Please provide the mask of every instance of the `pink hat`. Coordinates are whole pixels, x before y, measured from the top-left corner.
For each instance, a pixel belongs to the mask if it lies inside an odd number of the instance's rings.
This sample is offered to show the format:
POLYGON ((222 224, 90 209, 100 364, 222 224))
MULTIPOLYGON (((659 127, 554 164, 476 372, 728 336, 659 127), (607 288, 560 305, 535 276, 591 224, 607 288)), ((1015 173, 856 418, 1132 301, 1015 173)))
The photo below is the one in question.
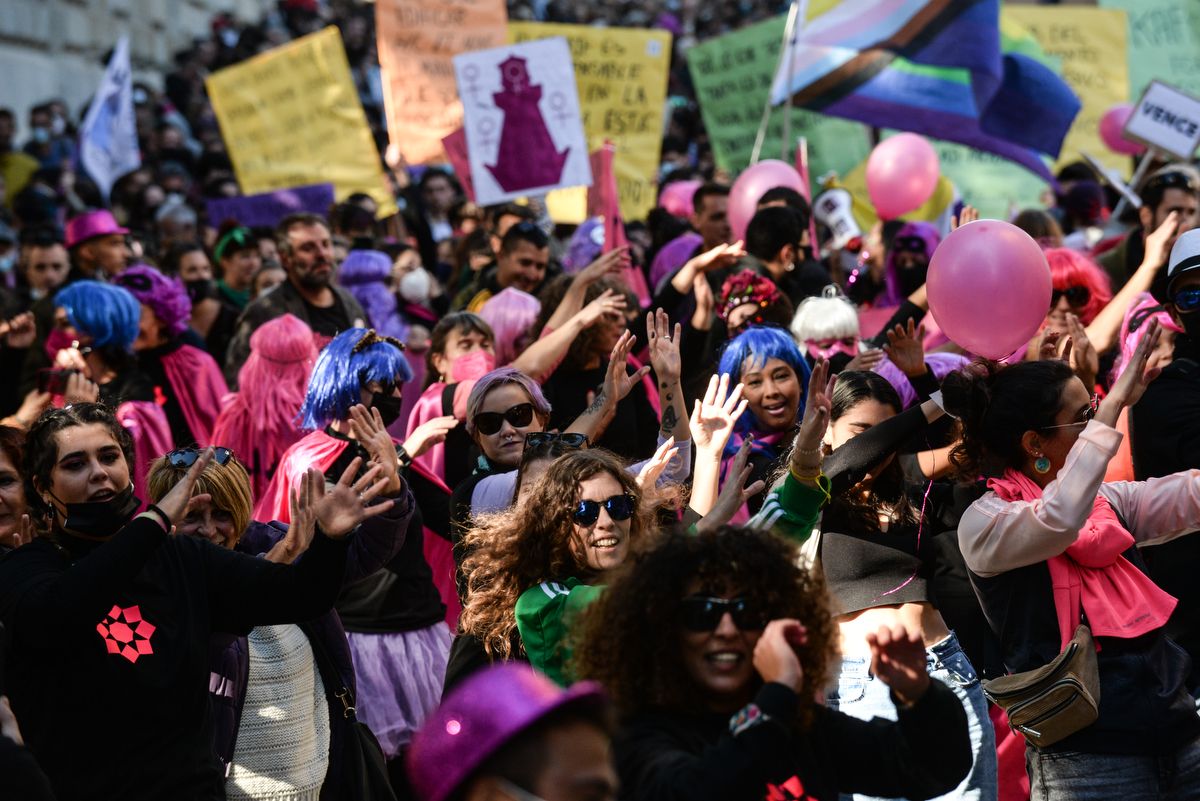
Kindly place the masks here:
POLYGON ((70 249, 86 241, 97 237, 118 234, 122 235, 130 233, 128 229, 119 226, 111 212, 107 210, 98 210, 81 214, 69 220, 66 226, 66 247, 70 249))
POLYGON ((425 801, 443 801, 462 786, 477 768, 507 743, 551 713, 568 706, 578 705, 601 709, 608 702, 599 685, 593 682, 581 682, 565 690, 527 665, 508 663, 491 667, 470 677, 443 699, 441 705, 431 713, 413 739, 407 758, 408 773, 419 797, 425 801))

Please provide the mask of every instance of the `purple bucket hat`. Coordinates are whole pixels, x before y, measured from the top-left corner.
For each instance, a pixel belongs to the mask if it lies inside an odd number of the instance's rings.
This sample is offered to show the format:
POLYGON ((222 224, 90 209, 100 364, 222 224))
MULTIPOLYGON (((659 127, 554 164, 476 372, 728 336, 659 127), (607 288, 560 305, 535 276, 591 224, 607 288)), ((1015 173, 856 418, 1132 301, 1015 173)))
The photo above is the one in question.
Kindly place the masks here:
POLYGON ((443 801, 462 786, 478 767, 511 740, 553 712, 574 705, 603 707, 608 701, 599 685, 593 682, 581 682, 565 690, 527 665, 510 663, 491 667, 470 677, 443 699, 441 705, 431 713, 413 739, 407 758, 408 773, 418 796, 425 801, 443 801))
POLYGON ((67 222, 65 234, 66 247, 70 249, 86 241, 97 237, 118 234, 123 235, 128 234, 129 230, 119 225, 110 211, 106 210, 98 210, 78 215, 67 222))

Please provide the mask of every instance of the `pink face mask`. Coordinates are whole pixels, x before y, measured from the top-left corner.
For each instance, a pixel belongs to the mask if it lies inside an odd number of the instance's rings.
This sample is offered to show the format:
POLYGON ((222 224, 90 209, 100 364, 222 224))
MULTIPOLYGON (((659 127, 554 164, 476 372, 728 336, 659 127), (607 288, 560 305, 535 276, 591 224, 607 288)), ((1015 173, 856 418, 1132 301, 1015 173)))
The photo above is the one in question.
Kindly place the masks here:
POLYGON ((66 330, 59 328, 54 328, 48 334, 45 343, 45 351, 51 363, 54 363, 59 351, 72 347, 76 341, 74 336, 66 330))
POLYGON ((495 368, 495 357, 493 353, 480 349, 459 357, 452 364, 450 368, 450 377, 453 382, 458 383, 477 380, 495 368))
POLYGON ((852 358, 858 355, 858 340, 855 336, 841 339, 811 340, 806 343, 808 354, 815 359, 823 359, 828 360, 836 354, 843 354, 852 358))

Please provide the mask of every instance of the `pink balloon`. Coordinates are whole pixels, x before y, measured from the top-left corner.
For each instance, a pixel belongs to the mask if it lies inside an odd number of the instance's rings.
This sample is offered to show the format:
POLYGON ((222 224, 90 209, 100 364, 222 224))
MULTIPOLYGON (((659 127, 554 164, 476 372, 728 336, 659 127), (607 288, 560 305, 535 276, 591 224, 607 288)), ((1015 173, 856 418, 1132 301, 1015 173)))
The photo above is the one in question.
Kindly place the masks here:
POLYGON ((791 165, 779 160, 765 160, 752 165, 741 173, 731 188, 728 205, 728 218, 735 241, 744 239, 748 224, 756 212, 757 205, 763 194, 776 187, 786 187, 791 188, 803 194, 807 193, 800 175, 791 165))
POLYGON ((1050 307, 1052 285, 1049 267, 1041 247, 1027 233, 1006 221, 980 220, 963 226, 949 234, 935 251, 928 267, 927 287, 930 309, 940 327, 950 339, 970 352, 993 359, 999 359, 1011 354, 1030 340, 1040 327, 1050 307))
POLYGON ((894 219, 923 205, 933 194, 937 186, 940 170, 937 154, 925 138, 913 133, 902 133, 884 140, 874 148, 867 162, 866 179, 869 196, 879 216, 886 220, 894 219))
POLYGON ((1145 147, 1138 143, 1124 138, 1123 130, 1134 109, 1132 105, 1127 103, 1121 103, 1110 107, 1101 118, 1098 126, 1100 137, 1108 148, 1115 153, 1122 155, 1139 155, 1145 152, 1145 147))
POLYGON ((663 187, 659 195, 658 205, 674 216, 687 218, 691 216, 693 212, 692 200, 696 191, 703 183, 699 180, 685 180, 672 182, 663 187))

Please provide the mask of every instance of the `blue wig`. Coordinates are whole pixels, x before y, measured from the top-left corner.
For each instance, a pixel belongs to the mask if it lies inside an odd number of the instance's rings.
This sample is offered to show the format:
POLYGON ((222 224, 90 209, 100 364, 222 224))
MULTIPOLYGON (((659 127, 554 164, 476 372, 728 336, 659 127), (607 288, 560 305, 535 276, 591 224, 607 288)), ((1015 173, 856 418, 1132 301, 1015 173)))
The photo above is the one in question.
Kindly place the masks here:
MULTIPOLYGON (((802 418, 810 373, 810 369, 795 341, 787 331, 773 326, 752 326, 726 344, 720 357, 718 369, 719 374, 729 374, 731 386, 740 381, 745 367, 760 368, 770 359, 775 358, 789 365, 800 379, 802 387, 797 420, 802 418)), ((753 430, 762 430, 759 423, 748 410, 738 421, 735 430, 743 436, 753 430)))
POLYGON ((348 418, 351 407, 362 402, 361 390, 373 380, 382 384, 391 382, 398 383, 412 379, 411 367, 402 349, 377 335, 373 329, 351 328, 339 334, 322 350, 312 370, 304 402, 298 416, 301 427, 308 429, 317 429, 348 418), (370 344, 360 347, 364 340, 370 344))
POLYGON ((141 312, 140 302, 126 289, 92 280, 82 280, 71 284, 57 293, 54 300, 55 306, 64 309, 71 324, 78 332, 92 338, 92 347, 113 349, 130 352, 138 335, 141 312))

